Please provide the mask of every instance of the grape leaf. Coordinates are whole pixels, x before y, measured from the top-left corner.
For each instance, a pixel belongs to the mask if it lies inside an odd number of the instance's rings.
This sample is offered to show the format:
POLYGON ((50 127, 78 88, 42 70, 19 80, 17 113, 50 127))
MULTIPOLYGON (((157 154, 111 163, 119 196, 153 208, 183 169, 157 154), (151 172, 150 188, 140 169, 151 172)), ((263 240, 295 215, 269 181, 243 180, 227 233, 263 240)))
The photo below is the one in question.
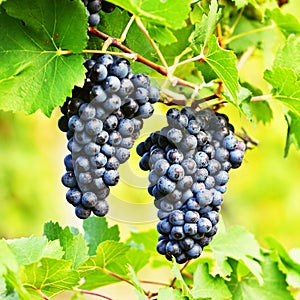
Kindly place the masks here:
POLYGON ((21 238, 12 240, 8 240, 7 242, 10 248, 15 255, 19 265, 23 265, 32 263, 39 260, 44 256, 50 256, 58 259, 62 257, 64 253, 63 253, 62 249, 58 243, 50 243, 49 245, 47 239, 44 237, 41 238, 32 236, 28 238, 21 238))
POLYGON ((181 296, 181 292, 172 288, 168 287, 165 288, 160 288, 158 292, 158 300, 164 300, 168 299, 177 300, 182 300, 187 299, 181 296))
MULTIPOLYGON (((134 22, 130 27, 125 40, 123 44, 128 47, 135 52, 146 58, 151 59, 154 63, 156 60, 156 55, 155 51, 149 42, 146 37, 140 30, 134 22)), ((130 19, 127 12, 119 9, 115 9, 112 13, 108 14, 101 14, 101 19, 100 24, 96 27, 110 36, 118 38, 122 35, 123 31, 128 23, 130 19)), ((147 66, 140 63, 136 62, 131 64, 132 67, 135 72, 145 72, 150 75, 153 70, 147 66)), ((89 46, 96 49, 98 48, 99 40, 97 39, 91 39, 89 42, 89 46)))
POLYGON ((193 300, 194 298, 192 292, 189 288, 184 280, 180 271, 178 265, 174 259, 173 260, 171 272, 176 278, 179 282, 181 286, 183 294, 182 292, 183 297, 184 296, 186 296, 189 298, 187 299, 193 300))
POLYGON ((96 250, 99 244, 104 241, 109 240, 119 241, 120 239, 119 234, 120 234, 119 230, 118 225, 115 225, 111 227, 108 227, 108 224, 105 218, 104 218, 91 217, 83 221, 84 236, 86 241, 89 248, 89 255, 94 255, 96 254, 96 250))
POLYGON ((127 251, 126 255, 126 259, 127 259, 129 264, 131 265, 135 272, 137 272, 143 268, 149 261, 150 257, 150 253, 140 249, 132 248, 132 247, 127 251))
POLYGON ((117 274, 121 276, 126 277, 128 272, 126 265, 128 261, 125 254, 129 251, 129 247, 122 243, 116 242, 117 241, 108 240, 100 243, 97 249, 95 256, 90 257, 90 259, 79 268, 86 272, 85 277, 85 281, 80 288, 89 289, 94 289, 98 287, 103 286, 117 282, 121 281, 121 279, 111 274, 117 274))
POLYGON ((201 23, 197 22, 195 25, 195 30, 193 34, 192 41, 192 46, 196 47, 197 48, 199 52, 206 46, 210 36, 212 35, 221 17, 221 10, 218 10, 218 3, 216 0, 212 0, 209 8, 209 12, 208 15, 203 14, 202 18, 201 23))
POLYGON ((229 275, 232 271, 231 267, 227 260, 229 258, 242 261, 261 284, 263 280, 261 273, 262 272, 261 267, 258 261, 262 259, 258 242, 255 240, 254 236, 243 228, 239 226, 235 226, 229 228, 226 232, 215 236, 215 237, 210 245, 215 257, 217 263, 220 269, 220 274, 224 277, 229 275))
MULTIPOLYGON (((252 98, 248 97, 239 104, 241 105, 249 106, 249 108, 251 112, 251 116, 253 116, 256 118, 257 122, 261 121, 264 125, 272 120, 273 116, 272 110, 268 102, 263 100, 261 101, 250 101, 251 99, 252 98)), ((254 86, 248 82, 243 82, 242 81, 241 86, 245 88, 251 92, 251 97, 255 96, 259 96, 263 94, 262 90, 254 86)))
POLYGON ((284 34, 286 38, 291 34, 299 34, 300 32, 300 23, 296 16, 292 14, 286 13, 285 13, 281 10, 283 9, 275 8, 272 10, 266 10, 266 15, 270 17, 276 24, 280 31, 284 34))
POLYGON ((143 250, 146 256, 146 257, 150 256, 151 260, 151 263, 152 267, 157 268, 163 266, 169 266, 170 262, 166 260, 163 256, 156 251, 156 247, 158 239, 158 234, 157 230, 153 229, 143 232, 131 232, 129 237, 126 241, 127 244, 134 248, 137 248, 143 250))
MULTIPOLYGON (((17 277, 15 273, 8 269, 5 275, 4 276, 6 282, 6 286, 8 286, 13 289, 14 293, 16 290, 17 294, 13 293, 13 296, 16 296, 15 300, 16 299, 28 300, 32 300, 31 296, 23 286, 21 282, 20 278, 17 277)), ((8 297, 5 297, 5 299, 8 299, 8 297)), ((1 299, 1 295, 0 297, 1 299)))
POLYGON ((239 9, 245 6, 245 5, 252 4, 253 6, 257 6, 257 4, 255 0, 233 0, 235 3, 238 9, 239 9))
POLYGON ((290 108, 294 112, 299 115, 300 113, 300 82, 297 77, 297 75, 292 69, 281 67, 273 67, 272 70, 266 70, 264 73, 264 79, 270 83, 273 87, 272 92, 274 99, 280 101, 290 108))
POLYGON ((237 272, 236 268, 233 268, 235 273, 231 276, 231 280, 228 282, 228 286, 231 291, 232 295, 232 300, 254 300, 258 299, 267 300, 271 299, 274 300, 292 300, 293 298, 288 290, 284 275, 278 268, 277 264, 271 260, 271 258, 266 254, 262 262, 263 280, 263 284, 259 285, 254 275, 251 274, 241 278, 238 278, 237 272))
POLYGON ((300 117, 299 115, 292 112, 293 111, 288 111, 285 115, 286 120, 288 124, 288 127, 286 141, 284 153, 284 156, 287 157, 291 145, 294 144, 296 148, 296 149, 300 149, 300 117))
POLYGON ((177 40, 177 42, 167 46, 160 45, 160 49, 162 53, 165 58, 166 62, 170 65, 174 64, 174 59, 189 47, 189 42, 188 40, 192 33, 194 28, 194 26, 187 26, 183 28, 172 32, 177 40))
POLYGON ((224 281, 221 277, 217 275, 214 277, 209 274, 208 264, 199 264, 194 274, 194 285, 191 291, 195 298, 210 298, 213 300, 221 300, 226 299, 231 297, 231 294, 227 286, 224 281))
MULTIPOLYGON (((228 47, 233 50, 237 53, 241 53, 245 51, 252 46, 260 46, 262 41, 264 40, 265 32, 259 30, 269 25, 267 21, 263 23, 259 21, 247 19, 245 16, 241 16, 239 22, 239 26, 235 27, 234 31, 228 40, 233 40, 229 42, 228 47), (240 36, 236 39, 235 36, 240 36), (245 34, 249 32, 252 34, 245 34)), ((270 35, 270 31, 268 29, 267 34, 270 35)))
POLYGON ((0 259, 0 276, 3 274, 5 274, 7 269, 9 269, 13 271, 13 272, 17 272, 18 270, 18 263, 16 258, 14 254, 11 250, 7 244, 4 240, 0 240, 0 254, 1 252, 0 259))
POLYGON ((282 245, 272 238, 267 238, 266 240, 268 245, 271 250, 272 248, 272 253, 270 253, 270 257, 279 264, 278 265, 278 266, 281 271, 285 274, 286 274, 286 280, 289 285, 295 287, 300 287, 300 263, 298 263, 292 259, 292 258, 282 245))
POLYGON ((128 277, 131 281, 133 284, 135 288, 135 291, 138 297, 138 300, 145 300, 149 299, 145 294, 141 285, 134 270, 131 265, 128 265, 128 277))
POLYGON ((32 0, 11 0, 4 3, 0 8, 0 37, 1 41, 0 52, 2 60, 0 78, 1 85, 0 102, 0 108, 4 110, 21 111, 32 113, 39 109, 48 116, 56 106, 62 104, 66 97, 71 95, 71 91, 74 85, 82 85, 86 73, 83 64, 83 57, 76 55, 62 55, 62 50, 69 50, 73 52, 80 52, 85 48, 87 40, 87 16, 81 1, 55 0, 44 1, 32 0))
POLYGON ((75 235, 71 231, 69 227, 61 228, 58 223, 53 223, 52 221, 44 224, 44 234, 48 240, 52 241, 58 239, 62 248, 63 248, 64 254, 63 258, 67 260, 72 260, 72 268, 76 269, 83 263, 88 259, 88 248, 82 234, 75 235))
MULTIPOLYGON (((216 36, 212 35, 208 41, 208 52, 205 56, 204 60, 209 66, 217 75, 221 79, 228 90, 233 100, 237 101, 237 93, 239 89, 238 82, 238 72, 236 66, 236 58, 235 54, 231 51, 225 50, 220 47, 217 41, 216 36)), ((200 71, 201 71, 201 64, 197 64, 200 71)), ((202 76, 205 76, 204 72, 202 76)))
POLYGON ((143 249, 149 251, 150 253, 155 252, 156 254, 156 246, 158 238, 158 233, 155 229, 151 229, 143 232, 135 232, 131 231, 130 233, 130 237, 127 239, 126 243, 130 245, 131 247, 135 247, 143 249))
POLYGON ((176 37, 171 30, 167 27, 157 25, 153 24, 150 23, 147 27, 148 32, 152 39, 161 45, 164 46, 177 42, 177 38, 176 37))
POLYGON ((300 45, 300 37, 292 36, 290 36, 284 46, 276 52, 275 61, 274 59, 273 67, 279 67, 288 68, 294 71, 299 79, 300 79, 300 55, 299 51, 300 45))
POLYGON ((71 269, 72 262, 59 259, 49 258, 42 258, 40 261, 27 265, 22 268, 20 272, 20 276, 24 286, 30 289, 35 289, 39 290, 50 298, 57 294, 63 291, 68 290, 72 290, 72 288, 78 284, 79 280, 79 276, 77 272, 71 269))
POLYGON ((109 2, 116 4, 121 7, 135 15, 144 18, 153 23, 158 24, 169 27, 175 29, 179 29, 185 26, 185 20, 187 19, 190 8, 190 0, 183 0, 179 1, 167 0, 162 1, 158 0, 142 0, 138 1, 134 0, 113 0, 109 2))
MULTIPOLYGON (((254 117, 256 117, 257 122, 261 121, 264 123, 269 122, 272 118, 272 111, 267 101, 252 101, 252 99, 254 87, 247 83, 245 83, 240 86, 238 96, 238 103, 234 103, 226 91, 224 93, 226 100, 231 103, 239 109, 241 113, 243 113, 254 125, 254 117)), ((262 94, 261 90, 258 95, 262 94)))

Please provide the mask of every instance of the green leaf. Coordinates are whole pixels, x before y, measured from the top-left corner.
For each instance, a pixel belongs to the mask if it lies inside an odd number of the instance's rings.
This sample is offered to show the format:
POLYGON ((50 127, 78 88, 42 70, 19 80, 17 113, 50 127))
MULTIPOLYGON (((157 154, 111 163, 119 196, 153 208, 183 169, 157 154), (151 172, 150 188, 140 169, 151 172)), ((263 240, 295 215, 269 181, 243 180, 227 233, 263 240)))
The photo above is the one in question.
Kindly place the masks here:
POLYGON ((163 46, 169 45, 178 41, 176 37, 171 30, 167 27, 156 25, 150 23, 147 27, 148 32, 152 39, 158 43, 163 46))
POLYGON ((148 264, 150 257, 151 256, 149 252, 143 251, 145 250, 133 248, 131 247, 126 254, 126 259, 127 259, 129 264, 132 266, 135 271, 136 272, 137 272, 142 269, 142 268, 148 264))
POLYGON ((158 234, 156 230, 155 229, 151 229, 143 232, 135 232, 131 231, 130 233, 130 237, 127 239, 126 243, 133 247, 135 247, 143 249, 148 251, 152 253, 156 253, 156 246, 158 238, 158 234))
POLYGON ((299 51, 300 45, 300 37, 292 36, 290 36, 287 41, 285 45, 277 51, 273 65, 273 67, 281 67, 290 69, 294 71, 299 79, 300 79, 300 55, 299 51))
POLYGON ((265 37, 266 34, 270 35, 270 30, 266 31, 262 31, 260 30, 269 25, 267 22, 262 23, 262 22, 254 20, 250 20, 244 16, 241 16, 238 26, 236 26, 232 34, 229 38, 230 42, 229 41, 228 47, 233 50, 237 53, 241 53, 247 50, 250 46, 255 46, 260 48, 262 41, 266 40, 265 37))
POLYGON ((177 300, 183 300, 187 298, 182 297, 180 291, 169 287, 164 287, 166 288, 160 288, 158 292, 158 300, 164 300, 168 299, 177 300))
POLYGON ((276 24, 280 31, 287 37, 291 34, 299 34, 300 32, 300 23, 298 19, 295 15, 289 13, 285 13, 281 10, 283 9, 275 8, 272 10, 267 10, 266 13, 276 24))
POLYGON ((296 149, 300 149, 300 117, 299 115, 292 112, 293 111, 288 111, 285 115, 285 116, 288 126, 286 141, 284 153, 284 156, 287 157, 291 145, 294 144, 296 148, 296 149))
POLYGON ((1 252, 0 259, 0 276, 3 274, 5 274, 8 268, 14 272, 17 272, 18 270, 18 263, 16 258, 14 254, 9 247, 5 241, 6 240, 0 240, 0 254, 1 252))
MULTIPOLYGON (((231 51, 225 50, 220 47, 215 36, 212 35, 209 39, 208 44, 208 52, 205 56, 204 60, 217 75, 221 79, 228 90, 233 100, 237 101, 237 94, 239 89, 238 82, 238 72, 236 66, 236 58, 235 54, 231 51)), ((199 69, 201 70, 201 65, 199 65, 199 69)), ((205 76, 204 72, 202 76, 205 76)))
MULTIPOLYGON (((130 27, 125 40, 124 45, 128 47, 135 52, 149 59, 154 62, 156 61, 156 53, 146 37, 134 22, 130 27)), ((124 30, 130 19, 126 11, 122 11, 117 8, 112 13, 108 14, 101 14, 101 22, 97 27, 100 31, 104 32, 110 36, 120 38, 124 30)), ((136 62, 131 64, 134 72, 145 72, 149 74, 154 71, 146 65, 136 62)), ((94 38, 90 40, 89 45, 92 48, 97 49, 99 46, 99 38, 94 38)), ((113 50, 120 51, 117 49, 111 49, 113 50)))
POLYGON ((273 238, 267 238, 266 240, 268 245, 272 251, 270 255, 271 258, 278 263, 278 266, 281 271, 287 276, 286 280, 289 285, 295 287, 299 288, 300 286, 300 263, 296 262, 285 249, 280 243, 273 238))
POLYGON ((293 298, 290 293, 287 289, 286 279, 284 275, 278 268, 277 264, 271 260, 271 258, 267 255, 265 255, 261 266, 262 266, 263 285, 259 285, 259 284, 253 274, 249 274, 239 279, 236 272, 236 268, 234 268, 234 273, 231 277, 231 279, 228 283, 228 286, 233 296, 231 300, 255 300, 259 299, 264 300, 283 300, 292 300, 293 298))
POLYGON ((245 98, 242 102, 239 102, 241 107, 242 104, 244 110, 250 110, 251 118, 255 117, 258 123, 259 122, 261 121, 264 125, 272 120, 273 116, 272 110, 268 102, 263 100, 261 101, 250 101, 252 96, 261 96, 263 93, 259 88, 255 87, 248 82, 244 82, 240 84, 245 88, 251 92, 251 97, 249 97, 245 98))
POLYGON ((224 277, 230 275, 232 269, 230 265, 227 260, 228 258, 232 258, 239 261, 242 261, 245 265, 261 284, 263 280, 261 273, 262 272, 261 267, 258 261, 262 260, 260 252, 260 248, 258 243, 255 239, 254 236, 243 228, 238 226, 234 226, 229 228, 226 232, 216 235, 210 245, 215 257, 217 263, 220 270, 220 274, 224 277))
POLYGON ((109 240, 119 241, 120 239, 119 234, 120 234, 119 230, 118 225, 115 225, 111 227, 108 227, 108 224, 105 218, 104 218, 91 217, 83 221, 84 236, 86 241, 89 248, 89 255, 94 255, 99 244, 104 241, 109 240))
POLYGON ((231 294, 226 285, 224 279, 217 275, 215 277, 209 274, 208 264, 199 264, 194 274, 194 286, 191 292, 195 298, 210 298, 213 300, 221 300, 226 299, 231 297, 231 294))
POLYGON ((44 237, 41 238, 32 236, 28 238, 21 238, 12 240, 8 240, 7 242, 10 248, 15 255, 17 259, 19 265, 23 265, 32 263, 39 260, 44 256, 50 256, 56 258, 60 258, 64 255, 62 249, 58 243, 52 243, 49 248, 47 239, 44 237))
POLYGON ((163 1, 157 0, 150 0, 152 1, 145 0, 141 0, 137 2, 136 0, 113 0, 109 2, 116 4, 121 7, 135 15, 146 19, 151 22, 156 24, 160 24, 174 29, 179 29, 185 26, 185 20, 187 19, 190 8, 190 0, 183 0, 179 1, 167 0, 163 1))
POLYGON ((53 223, 52 221, 44 224, 44 234, 48 239, 53 241, 58 239, 62 248, 63 248, 64 254, 63 258, 66 260, 72 260, 72 268, 76 269, 88 259, 88 248, 82 234, 75 235, 71 231, 69 227, 61 228, 58 223, 53 223))
POLYGON ((300 82, 297 77, 297 74, 292 70, 287 68, 279 67, 273 67, 272 70, 266 70, 264 73, 264 79, 270 83, 273 87, 272 93, 274 98, 275 99, 283 103, 293 111, 299 115, 300 113, 300 82))
POLYGON ((179 282, 182 289, 183 295, 183 296, 187 296, 189 300, 194 300, 194 298, 192 292, 189 288, 184 280, 180 271, 178 267, 178 265, 174 259, 173 259, 171 272, 176 278, 179 282))
POLYGON ((174 63, 175 58, 183 53, 189 46, 189 42, 188 40, 192 33, 194 28, 194 26, 187 26, 183 28, 172 32, 177 40, 177 42, 170 45, 165 46, 161 45, 160 49, 168 64, 169 65, 175 64, 174 63))
POLYGON ((105 241, 100 244, 99 245, 96 252, 96 256, 94 258, 96 265, 102 268, 108 268, 110 264, 115 262, 117 258, 121 257, 125 257, 126 253, 129 249, 129 247, 122 243, 121 243, 114 241, 105 241))
MULTIPOLYGON (((7 286, 8 285, 14 289, 17 293, 17 297, 16 299, 28 300, 32 300, 32 298, 25 288, 23 286, 21 280, 17 277, 15 273, 8 269, 5 275, 4 276, 7 286)), ((6 297, 5 299, 7 299, 6 297)))
POLYGON ((81 1, 55 0, 44 1, 32 0, 11 0, 4 3, 0 8, 0 37, 1 41, 0 52, 2 60, 0 78, 1 87, 0 100, 0 108, 4 110, 21 111, 32 113, 39 109, 49 117, 55 107, 63 103, 66 97, 71 95, 71 91, 74 85, 83 85, 85 70, 83 64, 83 57, 75 55, 62 55, 62 50, 69 50, 73 52, 80 52, 85 48, 87 40, 87 15, 81 1))
POLYGON ((92 256, 89 260, 80 267, 81 270, 86 271, 85 280, 81 287, 85 289, 93 289, 110 284, 121 281, 121 279, 116 277, 110 274, 116 274, 125 278, 128 272, 127 265, 128 261, 126 257, 127 252, 129 251, 129 247, 122 243, 110 240, 100 243, 97 249, 96 256, 92 256))
POLYGON ((78 284, 79 280, 79 276, 77 272, 71 269, 71 262, 69 261, 62 260, 50 258, 43 258, 39 261, 25 266, 21 269, 21 278, 23 285, 29 289, 37 289, 49 297, 52 297, 61 292, 69 290, 73 290, 71 289, 78 284))
POLYGON ((198 21, 195 25, 195 30, 192 39, 192 46, 196 47, 199 51, 205 47, 210 37, 213 33, 216 27, 216 26, 220 19, 222 14, 220 9, 219 11, 218 8, 218 3, 216 0, 212 0, 209 9, 208 15, 203 14, 202 19, 200 24, 198 21))
POLYGON ((138 297, 138 300, 145 300, 149 299, 145 294, 143 289, 132 266, 130 265, 128 265, 128 270, 129 270, 128 274, 128 278, 130 279, 133 284, 135 288, 135 291, 138 297))

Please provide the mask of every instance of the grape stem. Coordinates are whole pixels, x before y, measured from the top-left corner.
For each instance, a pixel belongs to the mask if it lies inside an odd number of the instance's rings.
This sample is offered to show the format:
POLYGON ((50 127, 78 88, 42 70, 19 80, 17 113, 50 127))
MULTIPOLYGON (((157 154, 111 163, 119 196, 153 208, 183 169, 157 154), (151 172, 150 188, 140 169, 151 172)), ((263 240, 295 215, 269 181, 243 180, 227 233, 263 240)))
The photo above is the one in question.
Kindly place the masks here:
POLYGON ((265 31, 270 30, 275 28, 275 25, 272 24, 272 25, 255 29, 244 32, 241 33, 228 38, 223 40, 223 44, 226 45, 235 40, 248 35, 256 33, 265 31))
POLYGON ((158 55, 162 63, 165 68, 169 68, 168 67, 167 63, 164 57, 159 49, 157 45, 154 41, 150 36, 147 30, 139 17, 136 17, 135 20, 137 25, 146 37, 158 55))
POLYGON ((238 62, 237 63, 237 68, 239 72, 241 69, 249 58, 251 57, 254 52, 256 48, 255 46, 252 46, 248 48, 241 56, 238 62))
POLYGON ((50 300, 51 299, 47 297, 40 289, 36 288, 33 289, 42 297, 42 299, 46 300, 50 300))
POLYGON ((255 96, 251 98, 252 103, 253 102, 258 101, 262 101, 271 100, 272 98, 272 94, 267 94, 265 95, 255 96))
POLYGON ((94 292, 86 290, 74 288, 74 291, 77 292, 81 293, 82 294, 95 296, 105 299, 109 300, 113 300, 113 299, 104 295, 94 292))
MULTIPOLYGON (((190 261, 189 259, 183 266, 180 270, 180 273, 184 272, 183 271, 188 265, 190 261)), ((174 285, 177 279, 178 278, 174 277, 171 282, 169 286, 169 287, 174 288, 174 285)))
MULTIPOLYGON (((165 67, 157 64, 134 52, 129 48, 122 44, 117 38, 113 38, 106 34, 92 27, 89 27, 89 33, 98 37, 104 40, 105 41, 109 39, 111 45, 117 48, 126 53, 133 54, 134 54, 136 58, 135 60, 144 64, 161 74, 168 77, 168 69, 165 67)), ((197 85, 179 78, 173 76, 174 82, 176 79, 176 83, 185 86, 189 87, 193 89, 198 89, 197 85)))

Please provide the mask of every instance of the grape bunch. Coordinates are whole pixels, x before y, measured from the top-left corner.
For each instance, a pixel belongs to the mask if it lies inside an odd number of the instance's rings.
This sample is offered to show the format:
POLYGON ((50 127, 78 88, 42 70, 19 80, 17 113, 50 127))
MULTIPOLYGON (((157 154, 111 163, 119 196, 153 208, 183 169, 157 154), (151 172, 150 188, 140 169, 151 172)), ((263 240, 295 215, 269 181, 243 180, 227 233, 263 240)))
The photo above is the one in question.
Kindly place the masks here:
POLYGON ((87 8, 88 20, 89 25, 93 27, 98 25, 100 21, 100 16, 99 14, 100 10, 104 11, 105 13, 109 13, 113 11, 115 9, 115 5, 109 2, 102 0, 82 0, 86 8, 87 8))
POLYGON ((197 111, 189 107, 185 107, 181 111, 175 108, 169 109, 167 113, 168 125, 157 132, 153 132, 144 141, 137 145, 136 151, 141 158, 139 164, 141 169, 150 171, 148 178, 150 183, 148 189, 149 194, 154 197, 154 203, 158 210, 158 216, 160 220, 157 225, 157 229, 160 235, 156 250, 170 260, 174 257, 178 263, 184 263, 188 260, 199 257, 204 247, 208 245, 217 231, 217 225, 223 197, 229 177, 228 173, 231 168, 238 168, 241 164, 244 156, 245 144, 234 136, 234 128, 229 122, 227 116, 208 109, 197 111))
POLYGON ((66 194, 67 201, 74 206, 76 216, 82 219, 88 218, 92 212, 97 216, 105 216, 110 208, 106 199, 110 192, 110 187, 118 183, 120 176, 118 170, 119 165, 127 161, 130 155, 130 150, 139 136, 143 123, 143 119, 148 118, 153 114, 154 109, 152 104, 158 101, 160 94, 158 89, 150 84, 149 76, 142 74, 133 74, 129 62, 121 57, 105 54, 103 55, 95 55, 85 61, 85 66, 87 70, 85 82, 83 88, 75 87, 72 92, 72 97, 67 98, 61 109, 63 115, 58 122, 59 129, 67 134, 69 154, 65 157, 64 161, 66 172, 62 177, 62 184, 69 188, 66 194))

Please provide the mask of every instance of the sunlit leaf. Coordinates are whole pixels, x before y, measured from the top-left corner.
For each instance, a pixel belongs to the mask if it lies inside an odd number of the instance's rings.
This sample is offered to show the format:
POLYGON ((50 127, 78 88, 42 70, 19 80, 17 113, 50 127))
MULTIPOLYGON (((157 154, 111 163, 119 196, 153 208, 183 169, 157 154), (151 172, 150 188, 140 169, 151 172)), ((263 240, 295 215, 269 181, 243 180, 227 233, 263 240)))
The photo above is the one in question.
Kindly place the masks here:
POLYGON ((11 0, 4 3, 0 8, 0 34, 1 44, 0 49, 1 61, 0 84, 1 82, 0 108, 4 110, 21 111, 32 113, 40 109, 49 117, 54 108, 63 103, 66 97, 71 95, 71 91, 74 85, 82 85, 84 77, 83 57, 76 55, 62 55, 62 50, 69 50, 76 53, 81 51, 86 46, 87 36, 86 32, 87 24, 87 15, 81 1, 55 0, 44 1, 32 0, 11 0))
POLYGON ((32 288, 39 290, 44 294, 52 297, 57 294, 61 292, 66 290, 70 290, 79 283, 79 276, 77 272, 71 269, 72 262, 59 259, 47 258, 43 258, 38 262, 24 266, 21 271, 21 279, 25 287, 32 288))
POLYGON ((111 226, 113 227, 108 227, 108 224, 105 218, 104 218, 91 217, 83 221, 83 228, 85 232, 84 236, 89 248, 89 255, 94 255, 99 244, 104 241, 109 240, 119 241, 120 238, 119 235, 120 234, 119 229, 117 225, 111 226))

